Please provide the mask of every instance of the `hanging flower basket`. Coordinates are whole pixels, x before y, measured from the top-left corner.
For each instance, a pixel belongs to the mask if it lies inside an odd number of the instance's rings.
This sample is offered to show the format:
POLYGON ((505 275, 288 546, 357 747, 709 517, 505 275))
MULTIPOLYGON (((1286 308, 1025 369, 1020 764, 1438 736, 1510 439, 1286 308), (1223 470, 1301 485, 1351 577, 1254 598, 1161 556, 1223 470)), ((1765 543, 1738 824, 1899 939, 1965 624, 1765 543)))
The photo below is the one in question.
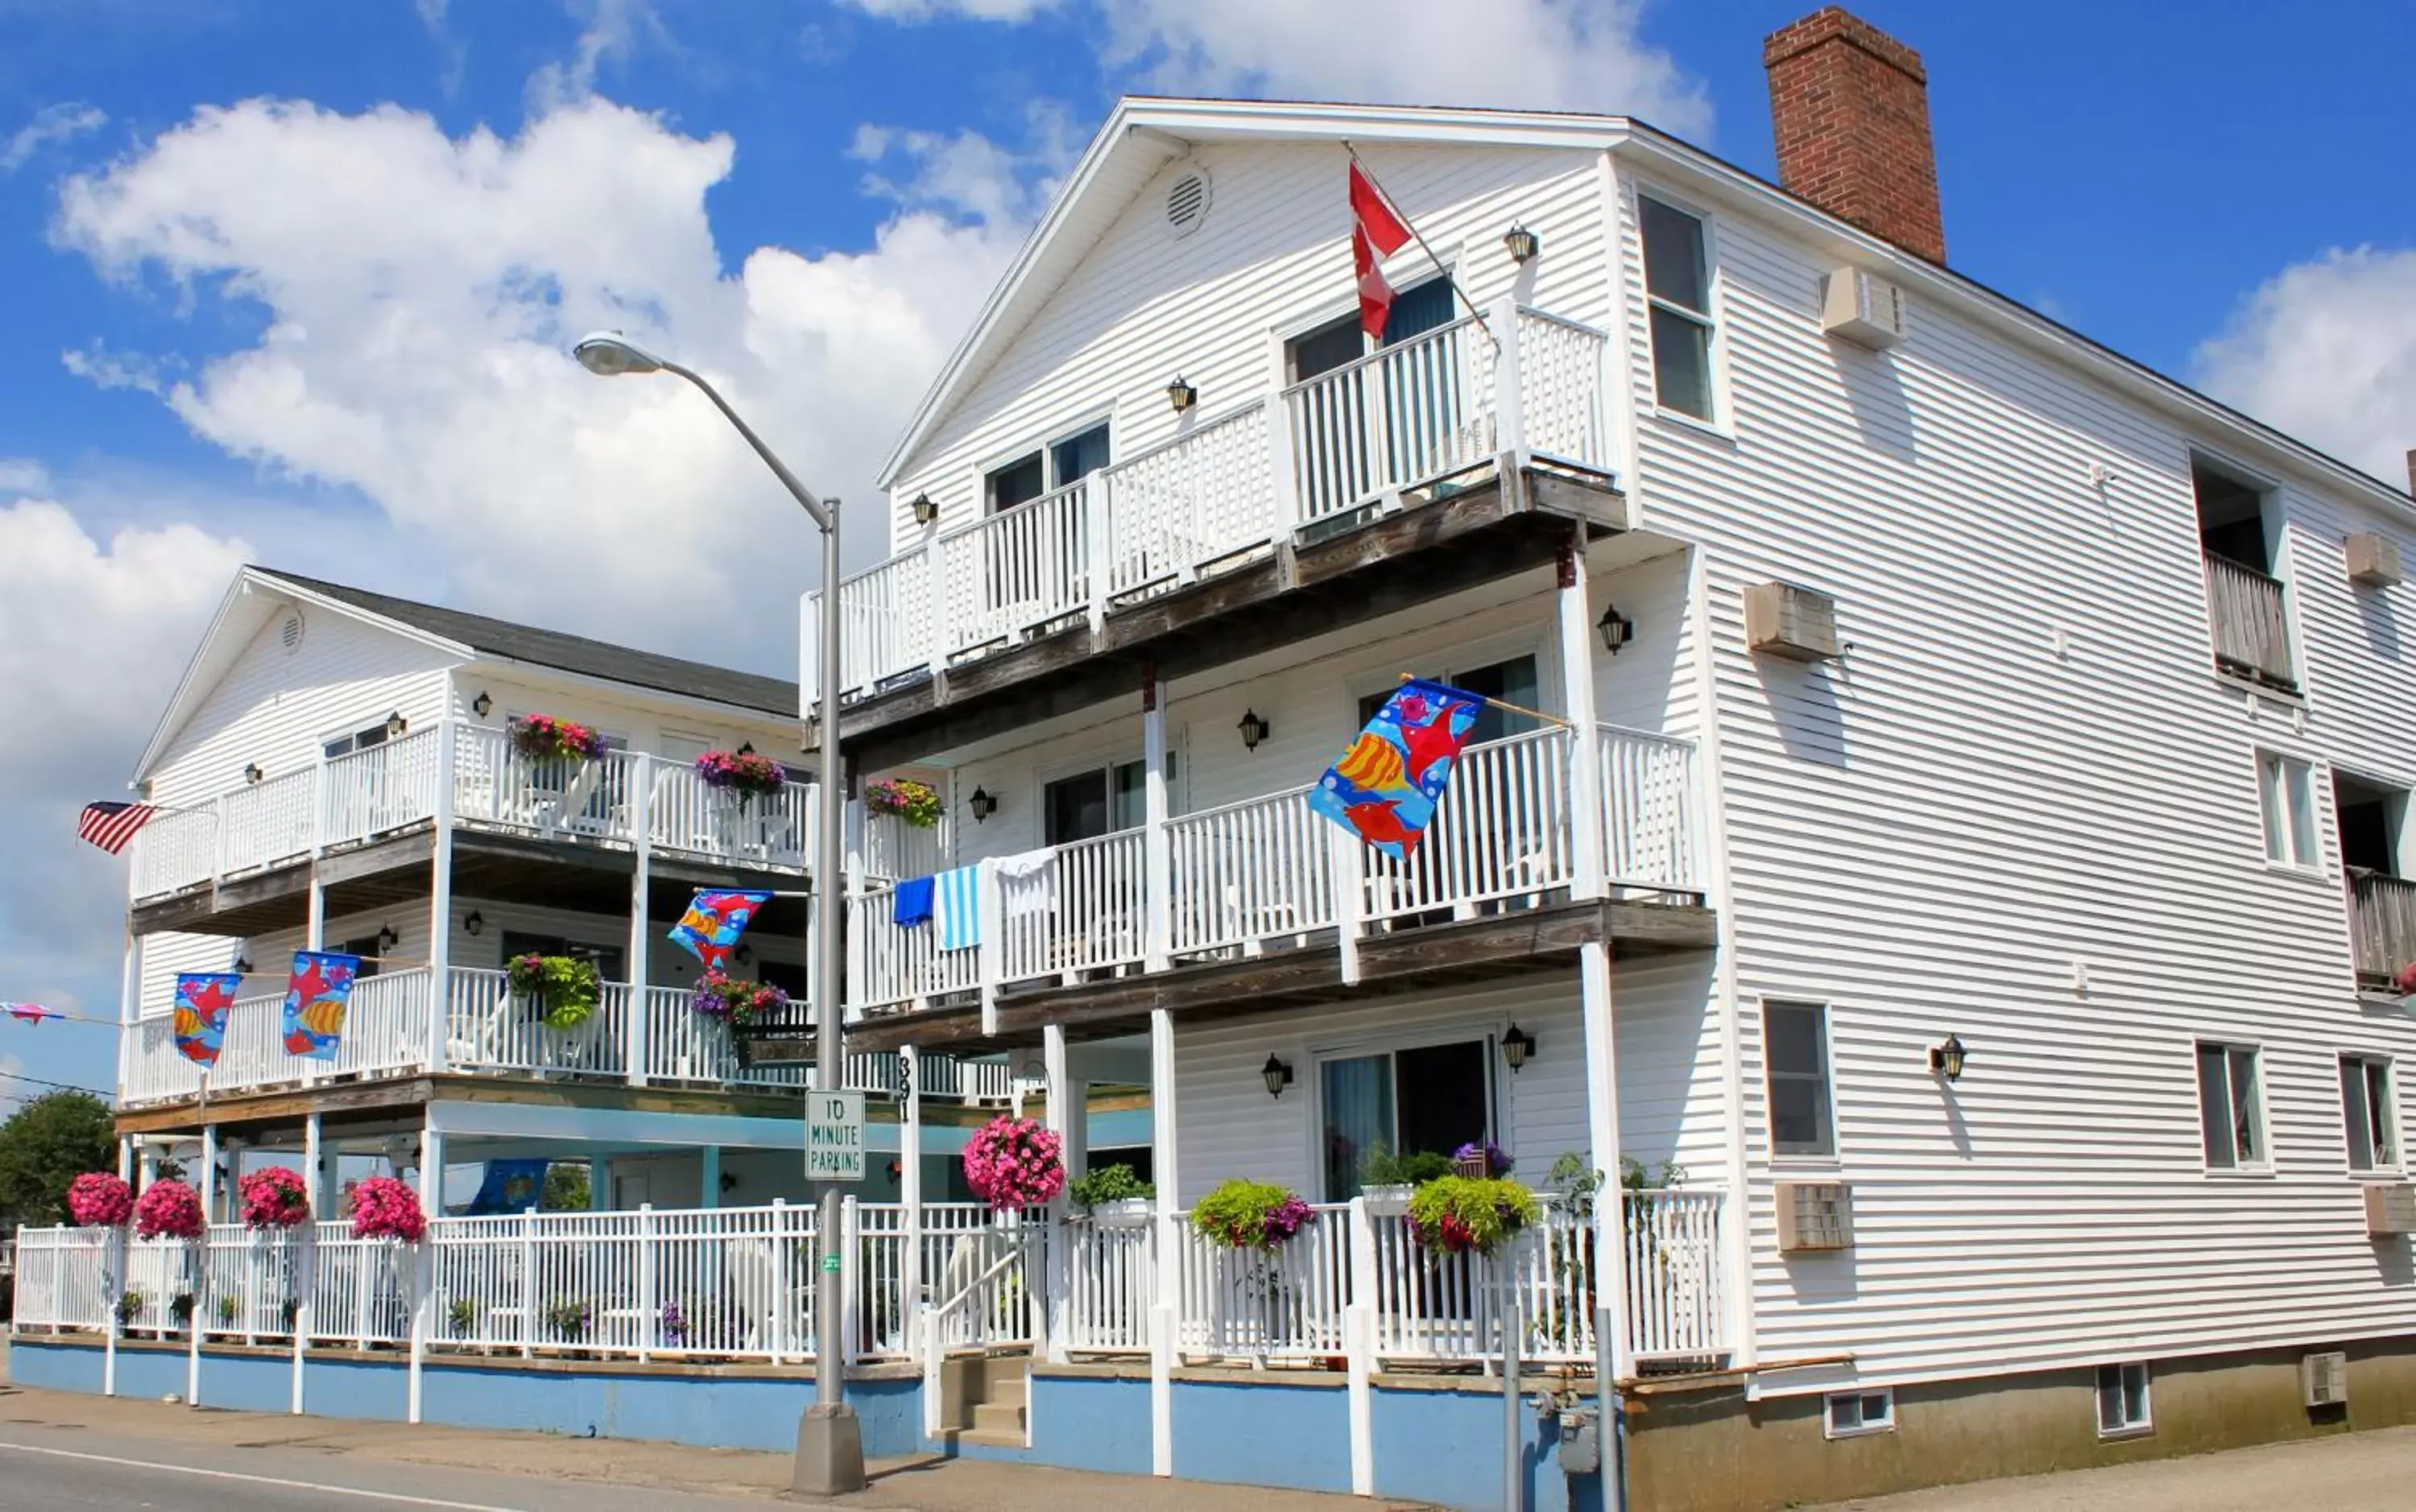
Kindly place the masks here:
POLYGON ((205 1222, 199 1193, 180 1180, 159 1180, 146 1188, 133 1205, 133 1217, 137 1237, 196 1240, 204 1235, 205 1222))
POLYGON ((249 1228, 260 1231, 286 1230, 307 1223, 310 1216, 309 1194, 300 1174, 288 1167, 271 1167, 242 1177, 238 1190, 243 1220, 249 1228))
POLYGON ((897 816, 912 828, 928 829, 937 827, 942 812, 942 801, 935 790, 927 785, 909 779, 878 779, 867 784, 865 804, 871 813, 897 816))
POLYGON ((531 954, 511 958, 506 966, 507 983, 513 995, 549 1028, 566 1031, 585 1024, 596 1010, 600 993, 593 963, 578 957, 531 954))
POLYGON ((86 1227, 114 1227, 124 1224, 133 1212, 134 1199, 129 1184, 112 1173, 92 1172, 77 1175, 67 1192, 67 1207, 73 1223, 86 1227))
POLYGON ((1409 1219, 1420 1243, 1427 1249, 1451 1253, 1490 1253, 1505 1239, 1539 1220, 1540 1210, 1532 1191, 1520 1183, 1502 1178, 1480 1178, 1455 1175, 1431 1180, 1419 1188, 1410 1205, 1409 1219))
POLYGON ((610 749, 609 738, 592 726, 536 713, 519 722, 511 729, 513 750, 529 759, 592 759, 603 756, 610 749))
POLYGON ((1268 1250, 1284 1244, 1315 1219, 1315 1213, 1303 1197, 1277 1185, 1235 1178, 1225 1181, 1201 1199, 1193 1210, 1191 1223, 1197 1233, 1213 1242, 1231 1249, 1268 1250))
POLYGON ((355 1238, 387 1238, 415 1243, 425 1234, 426 1220, 417 1195, 410 1185, 393 1176, 368 1176, 352 1190, 350 1209, 355 1238))
POLYGON ((1015 1210, 1044 1205, 1056 1197, 1065 1182, 1060 1137, 1036 1121, 1002 1115, 975 1132, 967 1142, 961 1160, 970 1190, 995 1210, 1015 1210))
POLYGON ((708 970, 699 982, 691 1001, 691 1010, 700 1015, 723 1020, 733 1025, 746 1025, 786 1010, 790 1000, 784 991, 777 986, 737 980, 717 970, 708 970))
POLYGON ((778 795, 789 781, 785 768, 774 758, 751 752, 733 752, 710 750, 696 758, 695 767, 700 778, 710 789, 733 791, 748 798, 778 795))

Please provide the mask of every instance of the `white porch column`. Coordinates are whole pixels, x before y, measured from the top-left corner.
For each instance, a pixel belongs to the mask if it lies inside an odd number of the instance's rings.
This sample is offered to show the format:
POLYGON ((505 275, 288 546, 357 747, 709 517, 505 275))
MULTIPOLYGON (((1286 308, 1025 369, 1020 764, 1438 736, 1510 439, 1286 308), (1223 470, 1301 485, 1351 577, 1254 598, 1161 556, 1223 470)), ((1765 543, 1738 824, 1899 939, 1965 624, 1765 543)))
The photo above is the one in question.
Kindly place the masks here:
MULTIPOLYGON (((1061 1024, 1044 1025, 1045 1123, 1061 1139, 1061 1155, 1069 1182, 1077 1173, 1071 1156, 1074 1127, 1080 1121, 1081 1110, 1071 1099, 1065 1034, 1061 1024)), ((1066 1332, 1069 1322, 1069 1245, 1065 1225, 1071 1204, 1063 1191, 1049 1205, 1050 1222, 1059 1239, 1048 1249, 1048 1356, 1062 1363, 1067 1356, 1066 1332)))
POLYGON ((1588 1132, 1593 1162, 1604 1176, 1595 1203, 1596 1366, 1605 1436, 1611 1432, 1611 1414, 1619 1409, 1611 1386, 1631 1370, 1624 1301, 1626 1295, 1623 1190, 1621 1184, 1619 1096, 1614 1032, 1612 960, 1608 943, 1597 939, 1580 946, 1579 965, 1588 1086, 1588 1132))
POLYGON ((1171 1390, 1181 1298, 1181 1257, 1176 1212, 1181 1203, 1177 1148, 1175 1047, 1171 1015, 1163 1008, 1151 1010, 1153 1149, 1153 1178, 1157 1193, 1157 1239, 1151 1335, 1153 1475, 1168 1477, 1173 1475, 1171 1390))
POLYGON ((120 1179, 131 1183, 135 1175, 135 1136, 128 1135, 120 1138, 117 1172, 120 1179))
POLYGON ((608 1211, 612 1209, 611 1160, 600 1153, 592 1153, 589 1161, 590 1191, 590 1211, 608 1211))
POLYGON ((648 990, 653 933, 650 919, 652 801, 657 764, 656 757, 642 756, 634 759, 634 862, 626 971, 628 981, 625 1052, 627 1082, 632 1085, 646 1085, 650 1033, 648 990))
POLYGON ((300 1231, 299 1265, 295 1294, 298 1304, 294 1324, 292 1375, 289 1411, 297 1416, 306 1411, 305 1385, 307 1347, 314 1326, 317 1223, 333 1218, 326 1196, 328 1186, 321 1172, 323 1149, 323 1117, 318 1112, 306 1115, 301 1171, 310 1204, 310 1220, 300 1231))
POLYGON ((918 1051, 911 1045, 898 1050, 903 1104, 900 1128, 900 1199, 905 1237, 900 1261, 900 1292, 903 1315, 910 1332, 908 1342, 911 1354, 918 1343, 910 1331, 918 1325, 921 1315, 921 1264, 925 1220, 924 1203, 921 1069, 918 1051))
MULTIPOLYGON (((209 1315, 210 1300, 206 1294, 207 1265, 205 1249, 197 1258, 191 1284, 192 1307, 186 1323, 188 1333, 188 1359, 186 1405, 201 1406, 201 1339, 209 1315)), ((206 1246, 206 1225, 215 1222, 216 1165, 219 1155, 218 1129, 214 1123, 204 1122, 198 1189, 204 1219, 206 1246)))
POLYGON ((217 1192, 216 1165, 220 1153, 218 1129, 215 1123, 205 1122, 203 1129, 201 1168, 197 1184, 206 1222, 217 1222, 215 1204, 217 1192))
POLYGON ((1151 666, 1143 689, 1145 783, 1144 838, 1145 969, 1162 971, 1169 966, 1171 941, 1171 900, 1172 874, 1170 839, 1167 829, 1170 800, 1167 772, 1168 741, 1167 722, 1168 682, 1151 666))
POLYGON ((1559 658, 1563 681, 1563 706, 1574 728, 1569 754, 1572 840, 1575 854, 1571 893, 1574 900, 1603 897, 1608 851, 1593 653, 1593 630, 1586 554, 1586 526, 1574 524, 1559 556, 1556 599, 1559 658))
MULTIPOLYGON (((117 1091, 122 1100, 131 1081, 139 1050, 137 1027, 140 1016, 142 937, 131 929, 130 920, 127 930, 122 960, 120 1017, 121 1030, 117 1050, 117 1091)), ((122 1160, 121 1176, 130 1179, 132 1172, 122 1160)))
MULTIPOLYGON (((431 1323, 433 1282, 433 1247, 423 1240, 407 1258, 414 1278, 407 1400, 407 1421, 415 1424, 423 1421, 424 1367, 431 1323)), ((420 1142, 417 1192, 422 1206, 431 1223, 442 1219, 445 1136, 434 1127, 432 1105, 425 1112, 420 1142)))
MULTIPOLYGON (((311 863, 306 901, 305 950, 315 951, 325 950, 325 891, 314 860, 311 863)), ((326 1063, 311 1060, 303 1068, 304 1085, 313 1085, 325 1079, 327 1073, 320 1069, 326 1063)), ((324 775, 324 762, 316 770, 324 775)))
POLYGON ((430 981, 429 1035, 425 1063, 430 1072, 442 1073, 446 1067, 450 1016, 450 952, 452 920, 452 881, 457 786, 456 774, 457 726, 449 717, 440 721, 436 728, 437 751, 430 934, 428 954, 430 981))
POLYGON ((702 1145, 700 1151, 701 1164, 700 1179, 701 1187, 701 1206, 708 1209, 718 1208, 721 1205, 722 1148, 717 1144, 702 1145))

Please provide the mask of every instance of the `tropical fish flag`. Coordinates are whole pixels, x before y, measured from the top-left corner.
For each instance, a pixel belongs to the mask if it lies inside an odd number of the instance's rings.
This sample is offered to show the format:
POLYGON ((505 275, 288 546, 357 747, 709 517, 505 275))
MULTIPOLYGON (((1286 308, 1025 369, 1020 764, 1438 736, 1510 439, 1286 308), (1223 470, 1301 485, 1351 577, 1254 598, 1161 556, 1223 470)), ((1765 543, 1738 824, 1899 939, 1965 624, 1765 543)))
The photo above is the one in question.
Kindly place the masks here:
POLYGON ((698 891, 685 915, 670 932, 670 938, 697 956, 709 970, 720 970, 749 922, 774 894, 767 891, 698 891))
POLYGON ((294 953, 289 987, 283 1008, 283 1044, 289 1055, 325 1060, 336 1059, 349 1000, 362 959, 356 955, 339 952, 299 951, 294 953))
POLYGON ((1485 702, 1482 696, 1433 681, 1412 680, 1404 683, 1382 707, 1345 754, 1326 771, 1309 799, 1312 808, 1354 832, 1365 842, 1395 860, 1405 860, 1415 850, 1445 789, 1454 764, 1485 702))
POLYGON ((187 1058, 204 1067, 213 1066, 219 1055, 230 1010, 241 984, 239 973, 179 973, 174 980, 173 1031, 175 1047, 187 1058))
POLYGON ((44 1021, 65 1017, 61 1011, 39 1004, 25 1002, 11 1002, 0 1005, 9 1016, 35 1025, 44 1021))

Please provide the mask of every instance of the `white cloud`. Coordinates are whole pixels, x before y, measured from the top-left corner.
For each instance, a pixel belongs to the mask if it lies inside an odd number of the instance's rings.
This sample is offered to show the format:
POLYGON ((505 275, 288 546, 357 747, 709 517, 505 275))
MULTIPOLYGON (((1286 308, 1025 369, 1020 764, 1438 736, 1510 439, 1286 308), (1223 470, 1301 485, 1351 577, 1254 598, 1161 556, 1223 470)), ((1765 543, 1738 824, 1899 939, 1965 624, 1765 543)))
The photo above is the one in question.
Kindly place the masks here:
POLYGON ((526 92, 532 113, 584 99, 594 93, 597 71, 606 61, 627 62, 643 42, 669 48, 672 46, 670 33, 648 0, 571 0, 568 8, 584 22, 568 61, 543 65, 531 76, 526 92))
MULTIPOLYGON (((122 784, 247 546, 189 525, 128 528, 98 542, 65 506, 41 499, 0 507, 0 705, 23 715, 0 722, 0 849, 17 863, 0 869, 0 996, 45 1002, 68 1011, 113 1014, 124 904, 125 864, 74 840, 74 817, 83 802, 123 795, 122 784)), ((110 1081, 103 1032, 61 1025, 63 1033, 38 1042, 44 1057, 39 1074, 98 1085, 110 1081)))
MULTIPOLYGON (((1708 133, 1713 112, 1703 85, 1638 35, 1645 0, 1492 0, 1480 7, 1455 0, 1095 0, 1093 10, 1104 28, 1103 62, 1144 86, 1171 92, 1413 104, 1513 107, 1634 114, 1681 135, 1708 133)), ((943 16, 1014 22, 1057 7, 1054 0, 850 0, 858 9, 897 22, 920 22, 943 16)))
POLYGON ((44 147, 68 141, 99 128, 109 118, 98 109, 78 103, 59 103, 41 108, 27 123, 0 144, 0 174, 14 173, 44 147))
POLYGON ((2223 332, 2198 347, 2192 359, 2195 381, 2211 394, 2388 482, 2406 478, 2406 452, 2416 443, 2416 248, 2362 248, 2331 250, 2315 260, 2290 266, 2249 294, 2235 310, 2223 332))
MULTIPOLYGON (((813 550, 808 525, 702 397, 673 380, 595 380, 565 352, 582 331, 611 326, 674 352, 710 377, 817 488, 868 503, 882 452, 1029 225, 1033 160, 974 138, 876 132, 865 140, 899 204, 866 248, 808 256, 761 247, 727 275, 706 213, 706 193, 732 171, 731 139, 686 137, 653 116, 592 97, 553 109, 507 140, 481 130, 450 139, 426 115, 389 106, 349 116, 304 103, 258 100, 204 111, 127 159, 65 185, 53 235, 132 287, 161 285, 197 311, 232 304, 263 327, 252 344, 87 369, 179 374, 163 397, 195 434, 280 474, 358 488, 406 531, 427 538, 466 605, 616 638, 781 668, 793 652, 795 590, 812 578, 813 550)), ((880 554, 880 531, 853 533, 851 564, 880 554)), ((432 585, 387 579, 377 586, 409 593, 432 585)))
POLYGON ((49 472, 42 463, 31 458, 0 457, 0 493, 24 495, 41 492, 49 487, 49 472))

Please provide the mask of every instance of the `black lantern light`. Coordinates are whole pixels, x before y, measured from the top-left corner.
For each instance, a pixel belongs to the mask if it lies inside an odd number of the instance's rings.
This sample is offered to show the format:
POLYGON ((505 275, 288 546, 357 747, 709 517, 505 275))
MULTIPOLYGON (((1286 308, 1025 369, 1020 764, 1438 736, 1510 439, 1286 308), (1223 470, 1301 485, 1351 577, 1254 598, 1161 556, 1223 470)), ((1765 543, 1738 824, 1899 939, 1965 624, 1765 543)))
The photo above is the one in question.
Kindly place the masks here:
POLYGON ((1271 1097, 1279 1098, 1284 1087, 1291 1084, 1293 1077, 1292 1067, 1271 1053, 1261 1070, 1262 1078, 1271 1097))
POLYGON ((969 810, 977 823, 985 821, 997 811, 998 800, 978 786, 967 801, 969 810))
POLYGON ((490 694, 482 690, 472 702, 471 707, 476 714, 483 719, 491 712, 493 701, 490 694))
POLYGON ((253 968, 252 963, 247 958, 239 957, 233 962, 231 969, 241 975, 248 975, 251 973, 253 968))
POLYGON ((1501 1040, 1501 1049, 1505 1061, 1514 1073, 1519 1071, 1533 1054, 1537 1046, 1537 1040, 1513 1023, 1501 1040))
POLYGON ((390 925, 382 925, 376 938, 378 947, 382 951, 392 950, 400 945, 400 934, 390 925))
POLYGON ((1540 251, 1540 242, 1536 234, 1520 224, 1515 224, 1503 237, 1502 243, 1515 263, 1522 265, 1533 260, 1540 251))
POLYGON ((1171 409, 1178 413, 1188 412, 1196 405, 1198 398, 1198 390, 1178 374, 1165 390, 1171 409))
POLYGON ((481 934, 485 923, 482 913, 475 909, 463 919, 463 929, 469 936, 476 937, 481 934))
POLYGON ((1957 1036, 1950 1033, 1945 1041, 1928 1050, 1928 1062, 1932 1072, 1942 1075, 1949 1083, 1957 1082, 1964 1071, 1967 1060, 1967 1050, 1957 1036))
POLYGON ((400 739, 408 729, 408 722, 399 710, 390 713, 385 726, 388 741, 400 739))
POLYGON ((1246 750, 1254 752, 1258 747, 1271 733, 1271 726, 1267 721, 1255 713, 1254 709, 1246 711, 1237 726, 1246 750))
POLYGON ((264 780, 265 773, 260 765, 256 762, 248 764, 244 771, 244 777, 249 785, 257 785, 264 780))
POLYGON ((1632 621, 1621 615, 1614 605, 1610 605, 1597 622, 1597 628, 1607 651, 1614 655, 1634 640, 1635 627, 1632 621))
POLYGON ((936 519, 939 510, 937 503, 926 493, 917 493, 909 505, 914 523, 919 527, 929 526, 936 519))

